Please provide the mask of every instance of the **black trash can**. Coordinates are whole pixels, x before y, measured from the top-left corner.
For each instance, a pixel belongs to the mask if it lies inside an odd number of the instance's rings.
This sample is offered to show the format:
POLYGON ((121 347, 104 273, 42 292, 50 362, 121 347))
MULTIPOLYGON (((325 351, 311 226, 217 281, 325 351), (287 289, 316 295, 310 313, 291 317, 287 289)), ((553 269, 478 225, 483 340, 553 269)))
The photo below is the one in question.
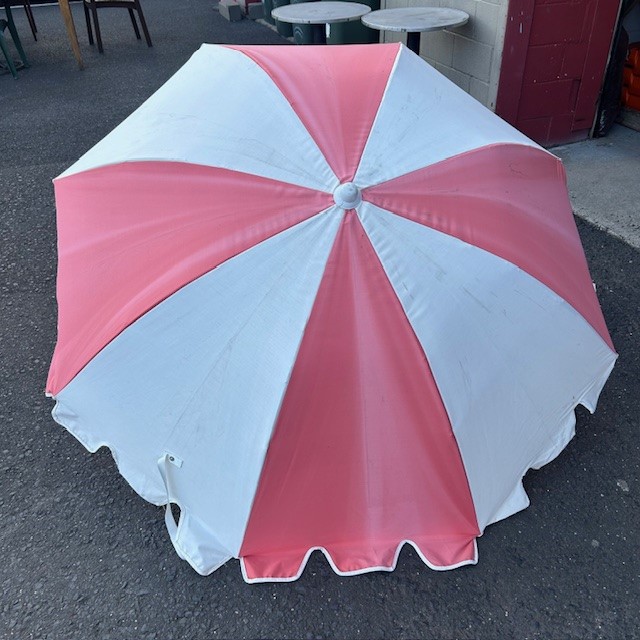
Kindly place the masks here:
MULTIPOLYGON (((314 44, 313 32, 313 28, 311 25, 295 24, 293 27, 293 37, 297 45, 298 44, 314 44)), ((310 1, 318 1, 316 0, 290 0, 290 4, 295 4, 310 1)))
MULTIPOLYGON (((355 21, 331 24, 327 40, 327 44, 360 44, 375 43, 379 42, 380 32, 365 26, 360 20, 355 21)), ((344 1, 355 1, 371 7, 372 11, 380 9, 380 0, 341 0, 344 1)))
MULTIPOLYGON (((276 19, 275 23, 278 34, 284 37, 292 37, 293 33, 291 24, 276 19)), ((273 8, 274 9, 290 4, 290 0, 272 0, 273 8)))

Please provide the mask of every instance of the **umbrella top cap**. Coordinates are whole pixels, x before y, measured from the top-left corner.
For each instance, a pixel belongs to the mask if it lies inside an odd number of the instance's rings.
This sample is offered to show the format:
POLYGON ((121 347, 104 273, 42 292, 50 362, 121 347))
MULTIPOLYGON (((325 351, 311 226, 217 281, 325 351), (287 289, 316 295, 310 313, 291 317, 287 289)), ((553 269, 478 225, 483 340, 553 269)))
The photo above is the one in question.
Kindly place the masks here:
POLYGON ((334 190, 333 195, 334 201, 336 205, 344 209, 351 209, 356 207, 362 200, 360 190, 353 182, 348 182, 341 184, 334 190))

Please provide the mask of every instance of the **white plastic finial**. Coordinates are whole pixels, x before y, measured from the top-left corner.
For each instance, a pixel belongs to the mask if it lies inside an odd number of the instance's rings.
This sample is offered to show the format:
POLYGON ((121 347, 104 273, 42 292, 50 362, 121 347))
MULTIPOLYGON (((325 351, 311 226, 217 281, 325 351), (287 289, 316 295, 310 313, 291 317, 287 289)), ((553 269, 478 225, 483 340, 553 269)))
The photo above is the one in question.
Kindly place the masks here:
POLYGON ((356 207, 362 200, 360 190, 353 182, 347 182, 338 186, 333 193, 334 201, 336 205, 344 209, 351 209, 356 207))

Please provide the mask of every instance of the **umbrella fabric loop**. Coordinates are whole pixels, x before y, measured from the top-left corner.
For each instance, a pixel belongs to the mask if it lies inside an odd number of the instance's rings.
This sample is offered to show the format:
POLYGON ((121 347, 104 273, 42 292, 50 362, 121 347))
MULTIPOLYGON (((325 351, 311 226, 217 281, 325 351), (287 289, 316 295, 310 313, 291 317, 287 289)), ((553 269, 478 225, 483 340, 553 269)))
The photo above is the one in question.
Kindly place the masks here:
POLYGON ((171 504, 174 503, 180 506, 171 487, 169 467, 169 464, 173 464, 182 465, 182 461, 169 453, 165 453, 158 461, 158 468, 164 483, 167 495, 167 502, 165 512, 165 522, 172 542, 177 551, 181 555, 177 541, 180 524, 183 518, 182 511, 182 506, 178 523, 176 523, 171 509, 171 504))
POLYGON ((172 504, 168 503, 165 508, 165 523, 171 540, 175 548, 177 538, 178 530, 178 526, 175 521, 174 517, 171 510, 171 505, 172 504))
POLYGON ((188 562, 200 575, 207 575, 214 571, 225 563, 232 557, 232 553, 221 544, 212 531, 195 516, 177 499, 172 479, 173 467, 182 468, 183 461, 173 454, 165 453, 157 462, 158 468, 166 489, 167 501, 165 512, 165 523, 172 543, 179 557, 188 562), (172 503, 180 506, 180 515, 176 524, 171 508, 172 503))

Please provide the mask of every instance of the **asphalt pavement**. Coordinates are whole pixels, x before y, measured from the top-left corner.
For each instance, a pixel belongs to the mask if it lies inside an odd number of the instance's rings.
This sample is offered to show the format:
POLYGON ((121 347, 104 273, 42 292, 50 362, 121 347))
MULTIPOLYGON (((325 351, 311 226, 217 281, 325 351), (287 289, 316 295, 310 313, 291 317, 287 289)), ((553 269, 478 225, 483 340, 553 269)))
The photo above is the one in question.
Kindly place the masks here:
MULTIPOLYGON (((108 452, 89 453, 49 416, 53 405, 42 393, 56 336, 55 274, 56 266, 55 208, 51 181, 124 118, 178 69, 202 42, 287 44, 271 30, 250 21, 227 24, 205 0, 145 0, 144 8, 155 47, 150 49, 135 40, 125 10, 103 10, 104 57, 88 46, 80 5, 73 5, 87 68, 77 71, 56 6, 34 8, 40 39, 33 43, 21 8, 14 11, 32 67, 20 72, 20 80, 0 75, 0 427, 0 638, 64 640, 262 638, 402 638, 467 639, 528 638, 623 639, 640 637, 639 485, 640 359, 640 251, 620 233, 606 233, 597 222, 577 221, 603 310, 620 357, 593 416, 579 408, 576 437, 554 462, 524 478, 531 507, 488 528, 479 542, 479 564, 441 573, 427 568, 410 548, 404 547, 396 571, 343 578, 335 575, 321 555, 314 553, 300 581, 288 584, 245 585, 236 560, 203 578, 177 557, 166 532, 161 510, 140 499, 119 475, 108 452)), ((591 141, 591 181, 608 190, 607 205, 616 211, 618 194, 606 177, 596 141, 591 141)), ((639 133, 630 142, 640 156, 639 133)))

